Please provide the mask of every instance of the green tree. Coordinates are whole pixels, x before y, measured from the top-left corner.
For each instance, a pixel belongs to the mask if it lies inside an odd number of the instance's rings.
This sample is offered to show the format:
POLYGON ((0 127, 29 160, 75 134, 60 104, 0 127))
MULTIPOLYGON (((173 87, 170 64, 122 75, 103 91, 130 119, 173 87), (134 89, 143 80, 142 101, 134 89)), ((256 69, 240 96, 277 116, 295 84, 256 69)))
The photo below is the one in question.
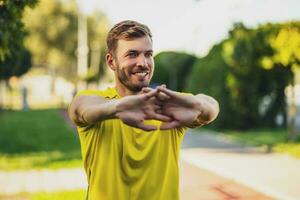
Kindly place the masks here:
POLYGON ((0 62, 0 69, 1 79, 4 80, 8 80, 10 77, 15 76, 20 76, 27 72, 30 68, 32 66, 31 59, 31 53, 27 50, 23 48, 16 51, 11 52, 9 56, 6 57, 4 61, 0 62))
POLYGON ((179 91, 183 91, 185 88, 186 83, 187 85, 187 78, 192 67, 194 63, 197 59, 198 58, 194 56, 189 54, 177 52, 162 52, 155 56, 155 68, 154 75, 152 81, 153 84, 167 84, 168 87, 175 90, 179 91))
POLYGON ((276 118, 279 114, 283 115, 286 123, 286 105, 284 89, 293 82, 294 70, 299 64, 299 49, 300 45, 299 38, 299 22, 276 24, 267 24, 251 29, 246 27, 242 24, 236 24, 233 29, 229 32, 229 38, 214 47, 206 57, 202 58, 194 65, 188 89, 194 92, 205 91, 209 94, 216 96, 221 104, 221 113, 217 124, 221 127, 234 128, 249 128, 257 126, 266 126, 273 127, 276 123, 276 118), (215 87, 222 88, 216 91, 215 87), (197 82, 198 86, 194 86, 197 82))
MULTIPOLYGON (((271 29, 263 30, 265 29, 251 29, 247 28, 241 24, 236 24, 234 28, 230 33, 229 39, 224 43, 223 54, 225 61, 228 65, 230 70, 227 76, 227 82, 226 82, 231 98, 233 112, 239 122, 239 128, 248 128, 258 126, 261 122, 259 110, 259 106, 263 99, 263 97, 273 91, 270 87, 273 82, 272 79, 268 80, 265 73, 267 71, 260 67, 260 59, 264 56, 270 56, 273 54, 273 50, 271 49, 267 39, 270 35, 270 33, 275 28, 271 25, 271 29)), ((280 102, 280 105, 284 105, 284 102, 280 102)), ((273 120, 276 115, 273 116, 273 120)))
POLYGON ((262 25, 255 29, 249 29, 238 23, 230 34, 230 39, 225 45, 225 49, 224 54, 227 62, 231 68, 231 71, 234 75, 236 82, 232 84, 231 91, 237 91, 235 101, 239 106, 241 117, 249 120, 255 124, 262 122, 269 126, 275 126, 276 116, 281 113, 284 117, 284 121, 286 124, 286 114, 285 89, 287 85, 293 83, 294 77, 294 68, 298 65, 300 57, 298 52, 300 43, 299 38, 300 29, 299 28, 299 23, 295 23, 275 24, 268 24, 262 25), (259 116, 259 106, 266 97, 270 99, 269 104, 264 113, 260 113, 262 120, 259 116), (251 87, 248 86, 251 82, 251 87))
MULTIPOLYGON (((300 22, 292 22, 281 25, 275 35, 270 38, 270 45, 274 50, 274 54, 270 57, 263 57, 261 60, 262 67, 269 69, 276 72, 281 71, 288 71, 289 75, 281 85, 282 87, 286 83, 291 84, 292 90, 291 101, 289 107, 289 116, 290 120, 289 127, 290 139, 295 140, 297 136, 295 128, 296 124, 296 108, 294 88, 295 82, 295 76, 296 72, 300 67, 300 22)), ((279 93, 279 99, 284 99, 284 88, 278 90, 283 92, 279 93)), ((275 109, 278 108, 276 103, 274 103, 273 110, 277 110, 275 109)), ((280 108, 284 110, 284 107, 280 108)), ((279 75, 277 72, 277 76, 279 75)))
POLYGON ((26 37, 26 32, 23 24, 21 20, 24 10, 26 6, 33 6, 36 2, 36 0, 26 0, 22 1, 14 0, 0 0, 0 55, 0 80, 6 80, 15 75, 20 76, 28 70, 31 65, 31 56, 28 50, 24 49, 23 42, 25 35, 26 37))
POLYGON ((229 117, 229 113, 232 113, 232 106, 228 105, 232 102, 230 101, 229 88, 224 83, 226 82, 228 71, 228 66, 224 60, 222 54, 223 45, 224 41, 222 43, 214 45, 210 51, 207 56, 198 59, 194 64, 190 73, 186 87, 186 91, 194 93, 203 93, 212 96, 219 102, 221 110, 217 119, 213 124, 213 126, 218 127, 229 127, 225 125, 237 126, 236 122, 229 117))
MULTIPOLYGON (((34 66, 41 66, 49 68, 57 74, 75 82, 77 79, 77 43, 78 9, 75 1, 43 0, 33 9, 27 9, 23 20, 27 29, 30 30, 30 34, 26 39, 26 45, 33 54, 33 60, 34 66)), ((108 25, 107 19, 99 10, 98 12, 88 17, 88 38, 89 42, 88 45, 91 51, 89 53, 96 49, 99 49, 98 53, 101 57, 101 51, 104 47, 105 41, 105 35, 108 25)), ((99 70, 93 67, 89 76, 91 79, 95 75, 94 71, 99 72, 99 70)))

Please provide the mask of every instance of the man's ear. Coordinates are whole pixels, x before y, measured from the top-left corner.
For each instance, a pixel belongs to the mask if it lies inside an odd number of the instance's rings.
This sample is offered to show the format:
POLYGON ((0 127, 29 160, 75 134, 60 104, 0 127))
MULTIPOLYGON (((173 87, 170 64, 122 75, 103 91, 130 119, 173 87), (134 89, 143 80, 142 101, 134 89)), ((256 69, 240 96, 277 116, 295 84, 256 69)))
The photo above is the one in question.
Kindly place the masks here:
POLYGON ((113 70, 114 72, 116 69, 116 68, 114 60, 112 53, 107 53, 106 56, 106 62, 107 66, 113 70))

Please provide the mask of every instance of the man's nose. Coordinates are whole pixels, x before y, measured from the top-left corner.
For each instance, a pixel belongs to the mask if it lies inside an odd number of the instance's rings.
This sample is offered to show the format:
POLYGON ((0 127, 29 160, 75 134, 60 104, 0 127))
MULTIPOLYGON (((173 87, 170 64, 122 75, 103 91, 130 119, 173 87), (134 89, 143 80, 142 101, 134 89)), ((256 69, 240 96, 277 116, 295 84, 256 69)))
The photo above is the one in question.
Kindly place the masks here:
POLYGON ((147 60, 145 56, 144 55, 140 55, 138 58, 137 65, 140 66, 147 66, 147 60))

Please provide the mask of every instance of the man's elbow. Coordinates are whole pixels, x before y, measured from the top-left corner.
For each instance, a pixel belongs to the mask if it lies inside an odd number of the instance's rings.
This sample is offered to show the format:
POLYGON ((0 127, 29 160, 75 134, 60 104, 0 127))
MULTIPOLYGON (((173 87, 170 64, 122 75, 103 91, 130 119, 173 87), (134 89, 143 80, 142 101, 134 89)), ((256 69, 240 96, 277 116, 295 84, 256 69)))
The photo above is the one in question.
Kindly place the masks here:
POLYGON ((212 100, 211 98, 209 105, 210 103, 209 109, 207 111, 206 115, 202 118, 203 120, 203 124, 205 125, 210 123, 214 121, 217 117, 219 113, 219 104, 216 100, 212 98, 212 100))
POLYGON ((78 101, 73 101, 70 105, 68 109, 68 114, 71 121, 77 126, 84 126, 85 124, 82 119, 82 114, 80 114, 82 111, 81 106, 82 105, 77 102, 78 101))

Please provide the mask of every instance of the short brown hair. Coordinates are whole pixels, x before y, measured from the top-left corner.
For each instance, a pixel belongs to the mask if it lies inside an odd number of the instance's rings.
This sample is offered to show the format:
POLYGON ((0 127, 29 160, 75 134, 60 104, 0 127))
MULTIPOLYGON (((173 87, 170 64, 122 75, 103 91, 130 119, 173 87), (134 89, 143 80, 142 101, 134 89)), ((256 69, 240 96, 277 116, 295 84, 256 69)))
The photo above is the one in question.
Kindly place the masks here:
POLYGON ((152 35, 150 30, 148 26, 145 25, 135 21, 130 20, 126 20, 116 24, 116 25, 112 27, 107 36, 106 42, 107 44, 107 51, 110 53, 114 53, 117 47, 117 43, 119 39, 128 39, 128 40, 136 38, 140 38, 145 36, 149 36, 152 41, 152 35))

